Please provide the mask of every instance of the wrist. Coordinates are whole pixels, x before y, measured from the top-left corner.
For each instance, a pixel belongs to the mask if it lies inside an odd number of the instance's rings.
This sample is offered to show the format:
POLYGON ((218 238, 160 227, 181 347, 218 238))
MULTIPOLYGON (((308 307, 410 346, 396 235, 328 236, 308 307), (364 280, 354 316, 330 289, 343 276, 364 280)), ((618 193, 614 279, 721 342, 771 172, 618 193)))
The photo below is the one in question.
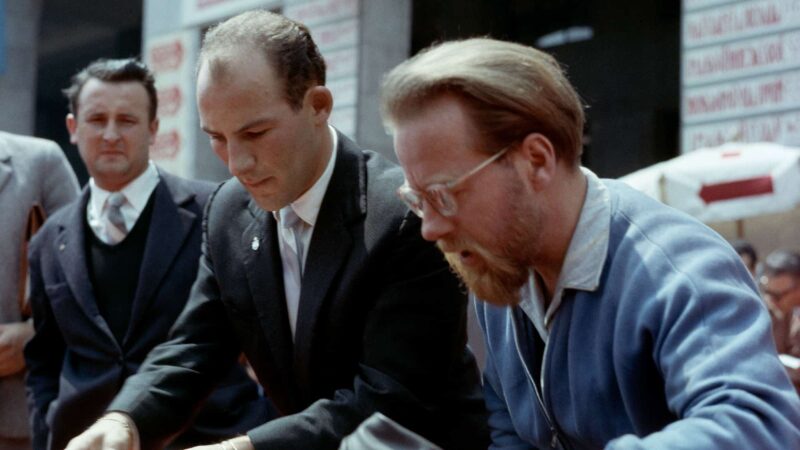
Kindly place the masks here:
POLYGON ((98 419, 98 422, 102 421, 113 422, 123 427, 127 433, 129 438, 129 450, 139 450, 140 446, 138 429, 134 421, 126 414, 114 411, 106 414, 98 419))
POLYGON ((220 450, 254 450, 254 446, 248 436, 244 435, 245 436, 240 436, 220 442, 220 450))

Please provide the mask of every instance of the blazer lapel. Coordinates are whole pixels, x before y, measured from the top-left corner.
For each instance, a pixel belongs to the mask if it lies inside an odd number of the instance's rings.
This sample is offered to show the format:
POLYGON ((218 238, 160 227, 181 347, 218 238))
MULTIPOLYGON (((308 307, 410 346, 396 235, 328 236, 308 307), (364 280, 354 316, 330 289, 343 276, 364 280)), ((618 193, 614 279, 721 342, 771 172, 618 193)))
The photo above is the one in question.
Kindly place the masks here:
POLYGON ((333 284, 345 264, 349 260, 353 243, 351 228, 356 223, 363 219, 366 209, 366 168, 363 154, 353 142, 340 135, 336 165, 321 206, 310 244, 303 277, 295 337, 295 353, 294 362, 299 386, 308 386, 308 361, 310 357, 312 340, 322 306, 325 301, 335 295, 333 284))
POLYGON ((275 360, 275 373, 279 379, 283 380, 285 387, 272 387, 270 391, 282 391, 293 403, 295 398, 295 386, 291 373, 293 346, 291 331, 289 327, 284 288, 282 265, 277 238, 277 224, 272 214, 260 208, 251 199, 246 214, 252 215, 252 220, 242 233, 241 250, 243 256, 243 263, 254 306, 256 310, 270 350, 275 360))
POLYGON ((89 190, 87 186, 83 192, 77 207, 72 210, 69 215, 65 216, 64 221, 59 227, 59 231, 55 245, 58 252, 58 258, 66 280, 76 301, 93 323, 107 335, 111 341, 116 342, 110 329, 100 314, 93 292, 86 255, 86 233, 91 232, 86 224, 85 213, 89 197, 89 190))
POLYGON ((188 237, 194 223, 198 218, 196 214, 181 207, 185 203, 193 198, 193 194, 183 189, 179 185, 172 183, 161 173, 161 179, 153 192, 154 198, 153 210, 142 260, 137 289, 134 297, 129 325, 123 343, 128 341, 147 308, 153 301, 159 286, 188 237))

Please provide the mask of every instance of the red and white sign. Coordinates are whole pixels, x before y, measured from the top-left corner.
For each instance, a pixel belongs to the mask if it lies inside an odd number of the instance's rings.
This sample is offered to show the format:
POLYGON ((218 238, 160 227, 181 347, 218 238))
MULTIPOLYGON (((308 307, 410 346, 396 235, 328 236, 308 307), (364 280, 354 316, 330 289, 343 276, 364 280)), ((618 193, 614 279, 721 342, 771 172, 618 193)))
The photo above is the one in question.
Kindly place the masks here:
POLYGON ((800 106, 800 70, 770 75, 698 88, 684 89, 682 109, 684 123, 689 124, 712 120, 728 119, 732 118, 791 109, 800 106))
POLYGON ((344 77, 348 77, 357 75, 358 67, 358 52, 357 47, 350 47, 334 51, 323 52, 323 56, 325 60, 327 68, 327 79, 334 79, 344 77))
POLYGON ((689 48, 734 39, 777 32, 797 27, 800 17, 800 0, 761 0, 759 1, 746 1, 733 4, 686 14, 683 21, 683 48, 689 48))
POLYGON ((700 125, 686 126, 683 131, 682 138, 682 148, 686 151, 691 151, 699 148, 717 146, 727 142, 778 142, 788 145, 800 147, 800 110, 791 112, 772 114, 762 116, 750 117, 700 125))
POLYGON ((285 2, 283 13, 288 17, 303 23, 308 27, 325 60, 327 68, 327 85, 333 94, 334 106, 330 119, 330 123, 344 133, 352 136, 356 133, 359 62, 359 16, 360 0, 294 0, 285 2))
POLYGON ((184 62, 186 56, 182 41, 178 39, 164 41, 162 44, 155 45, 148 50, 148 60, 150 69, 155 72, 162 73, 178 70, 184 62))
POLYGON ((778 142, 791 145, 798 143, 797 125, 800 114, 800 0, 753 0, 729 2, 718 0, 684 0, 681 109, 682 115, 681 148, 683 152, 731 141, 748 142, 761 141, 778 142))
POLYGON ((310 30, 313 38, 322 53, 329 51, 345 47, 353 48, 357 46, 358 42, 358 34, 359 28, 357 19, 353 18, 315 27, 310 30))
POLYGON ((269 9, 275 9, 280 7, 284 3, 280 0, 183 0, 183 8, 182 15, 184 27, 206 24, 217 22, 247 10, 258 8, 269 9))
POLYGON ((757 38, 752 38, 704 48, 686 51, 684 56, 683 73, 683 81, 686 86, 691 86, 710 82, 755 75, 782 70, 800 67, 800 31, 793 31, 757 38))
POLYGON ((192 164, 194 153, 194 136, 196 125, 192 108, 187 99, 193 99, 193 62, 196 57, 197 34, 188 31, 168 34, 149 39, 145 44, 144 55, 145 62, 151 69, 155 75, 158 100, 159 131, 150 152, 150 156, 157 164, 170 172, 183 176, 192 177, 192 164))
POLYGON ((310 28, 321 24, 339 20, 351 19, 357 17, 359 8, 359 0, 311 0, 306 2, 288 2, 284 8, 283 12, 286 16, 303 23, 310 28))
POLYGON ((683 3, 684 11, 688 12, 707 7, 712 6, 720 5, 728 3, 732 3, 739 0, 684 0, 683 3))

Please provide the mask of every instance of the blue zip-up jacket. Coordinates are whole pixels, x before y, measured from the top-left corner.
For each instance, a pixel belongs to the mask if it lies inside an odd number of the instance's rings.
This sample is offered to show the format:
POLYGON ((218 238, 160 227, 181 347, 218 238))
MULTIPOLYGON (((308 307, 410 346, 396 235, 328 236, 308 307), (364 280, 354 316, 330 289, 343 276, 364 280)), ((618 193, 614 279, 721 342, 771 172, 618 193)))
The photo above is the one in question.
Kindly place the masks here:
POLYGON ((607 252, 594 264, 602 266, 596 287, 586 290, 566 288, 555 292, 562 297, 549 325, 542 372, 542 405, 537 397, 525 348, 533 344, 519 325, 530 317, 510 309, 477 302, 476 309, 487 344, 485 391, 493 442, 491 448, 518 449, 559 447, 552 433, 555 428, 568 448, 645 449, 800 449, 800 401, 777 357, 770 331, 770 319, 750 277, 736 254, 719 235, 693 219, 615 181, 598 180, 591 175, 596 189, 605 189, 609 223, 597 245, 607 244, 607 252))

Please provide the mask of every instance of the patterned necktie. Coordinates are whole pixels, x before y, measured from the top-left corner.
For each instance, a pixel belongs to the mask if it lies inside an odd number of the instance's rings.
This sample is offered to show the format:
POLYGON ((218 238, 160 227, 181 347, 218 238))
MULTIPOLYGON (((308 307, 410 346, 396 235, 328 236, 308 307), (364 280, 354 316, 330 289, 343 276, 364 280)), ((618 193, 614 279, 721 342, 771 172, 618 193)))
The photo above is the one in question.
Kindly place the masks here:
POLYGON ((305 222, 298 216, 289 205, 281 210, 281 221, 284 228, 292 230, 292 233, 294 237, 295 250, 295 254, 298 270, 299 268, 298 278, 302 279, 303 263, 303 250, 302 233, 304 229, 305 222))
POLYGON ((107 200, 106 217, 105 223, 107 235, 112 245, 118 243, 124 239, 128 232, 127 226, 126 225, 120 208, 126 201, 125 195, 119 192, 115 192, 110 194, 107 200))
POLYGON ((280 234, 284 249, 283 260, 285 294, 289 323, 293 338, 294 338, 300 298, 303 267, 303 247, 302 234, 304 230, 305 222, 293 211, 291 207, 287 206, 280 211, 279 215, 282 229, 280 234))

